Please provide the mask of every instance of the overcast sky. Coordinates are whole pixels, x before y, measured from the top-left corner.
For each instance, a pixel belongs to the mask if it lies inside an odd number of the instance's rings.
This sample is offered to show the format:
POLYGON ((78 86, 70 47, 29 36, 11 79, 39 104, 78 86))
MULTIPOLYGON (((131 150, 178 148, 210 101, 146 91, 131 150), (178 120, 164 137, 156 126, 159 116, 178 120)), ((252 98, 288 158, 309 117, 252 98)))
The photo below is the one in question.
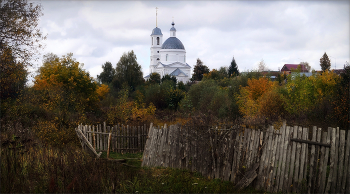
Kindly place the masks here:
POLYGON ((330 56, 332 68, 342 68, 345 62, 350 60, 349 19, 350 1, 175 1, 34 1, 42 4, 44 14, 40 19, 40 27, 44 34, 48 35, 45 41, 46 47, 42 54, 51 52, 60 56, 72 52, 77 61, 84 63, 84 69, 90 72, 90 76, 96 77, 102 70, 102 64, 109 60, 115 66, 123 53, 134 50, 145 77, 149 73, 151 36, 152 29, 156 27, 156 7, 158 7, 158 26, 162 31, 164 42, 169 36, 173 16, 178 37, 185 46, 187 63, 193 68, 198 57, 211 69, 229 66, 232 59, 234 57, 241 72, 257 68, 259 62, 263 59, 269 69, 278 71, 285 64, 296 64, 302 61, 307 61, 313 69, 320 71, 319 60, 325 52, 330 56))

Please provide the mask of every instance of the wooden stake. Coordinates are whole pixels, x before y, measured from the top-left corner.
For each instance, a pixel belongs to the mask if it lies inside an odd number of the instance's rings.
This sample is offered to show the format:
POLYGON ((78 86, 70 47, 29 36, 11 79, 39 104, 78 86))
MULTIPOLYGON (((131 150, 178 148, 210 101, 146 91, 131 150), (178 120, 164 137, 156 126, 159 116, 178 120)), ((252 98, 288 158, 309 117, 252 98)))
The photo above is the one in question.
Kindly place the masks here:
POLYGON ((107 158, 109 158, 110 150, 110 145, 112 133, 110 131, 108 139, 108 145, 107 154, 107 158))

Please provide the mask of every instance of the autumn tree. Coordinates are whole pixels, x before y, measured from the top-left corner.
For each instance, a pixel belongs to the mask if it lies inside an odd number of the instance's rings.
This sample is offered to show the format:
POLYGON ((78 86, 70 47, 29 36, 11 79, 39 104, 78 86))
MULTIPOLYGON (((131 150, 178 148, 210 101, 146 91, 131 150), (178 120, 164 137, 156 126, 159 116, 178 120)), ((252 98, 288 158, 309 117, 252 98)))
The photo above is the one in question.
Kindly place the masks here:
POLYGON ((86 111, 90 111, 94 109, 99 96, 96 91, 97 85, 90 76, 89 73, 82 69, 82 64, 75 60, 72 53, 70 53, 65 56, 50 59, 44 58, 45 63, 38 69, 38 74, 35 78, 34 85, 34 89, 39 92, 38 97, 43 108, 47 110, 57 110, 58 114, 57 116, 63 120, 68 118, 66 118, 68 112, 73 112, 85 113, 86 111))
POLYGON ((115 88, 120 89, 125 85, 126 85, 131 88, 131 91, 134 91, 136 87, 144 82, 142 70, 141 72, 141 66, 138 64, 136 55, 135 55, 133 50, 131 51, 123 54, 117 64, 116 69, 116 74, 112 82, 115 88))
POLYGON ((330 70, 331 64, 330 60, 327 54, 326 55, 326 51, 324 54, 320 59, 320 64, 322 71, 330 70))
POLYGON ((156 83, 159 84, 161 83, 161 78, 159 73, 154 72, 150 74, 150 78, 149 78, 148 82, 152 84, 156 83))
POLYGON ((229 77, 234 76, 238 76, 239 74, 238 65, 237 65, 235 60, 234 57, 233 58, 229 67, 228 71, 229 77))
POLYGON ((103 71, 98 75, 97 76, 98 81, 101 83, 107 84, 111 83, 115 75, 115 69, 113 67, 111 62, 107 61, 108 62, 105 62, 102 66, 103 71))
POLYGON ((203 77, 203 74, 208 73, 209 73, 210 70, 209 69, 206 65, 203 65, 203 63, 198 57, 196 64, 194 68, 194 72, 192 76, 191 81, 201 81, 203 77))
POLYGON ((42 5, 35 5, 32 3, 28 3, 27 0, 2 0, 0 3, 0 51, 3 52, 5 48, 9 48, 12 52, 12 54, 16 61, 25 66, 29 66, 32 59, 37 59, 39 51, 42 47, 41 41, 47 38, 43 35, 38 27, 39 17, 43 15, 42 12, 42 5))

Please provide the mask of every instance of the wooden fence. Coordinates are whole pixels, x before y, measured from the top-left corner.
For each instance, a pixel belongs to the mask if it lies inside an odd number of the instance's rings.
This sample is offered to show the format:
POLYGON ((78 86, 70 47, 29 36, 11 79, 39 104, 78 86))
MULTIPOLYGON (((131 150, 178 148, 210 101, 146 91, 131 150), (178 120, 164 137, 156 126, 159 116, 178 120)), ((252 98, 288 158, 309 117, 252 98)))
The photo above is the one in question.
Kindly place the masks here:
POLYGON ((143 152, 145 145, 149 128, 146 127, 146 125, 142 126, 126 126, 122 125, 106 126, 105 121, 103 125, 100 124, 95 126, 93 125, 79 125, 78 127, 82 132, 86 138, 95 149, 97 151, 108 151, 108 142, 110 137, 110 150, 114 152, 123 153, 128 153, 143 152))
POLYGON ((187 169, 198 172, 210 178, 217 178, 238 183, 248 184, 253 180, 252 185, 257 189, 271 192, 322 193, 350 193, 350 133, 338 128, 329 128, 324 133, 320 128, 314 127, 309 132, 308 128, 284 126, 276 130, 271 125, 266 131, 237 128, 239 129, 225 130, 214 129, 204 130, 189 129, 175 125, 156 128, 151 125, 143 156, 142 166, 157 167, 155 166, 187 169))

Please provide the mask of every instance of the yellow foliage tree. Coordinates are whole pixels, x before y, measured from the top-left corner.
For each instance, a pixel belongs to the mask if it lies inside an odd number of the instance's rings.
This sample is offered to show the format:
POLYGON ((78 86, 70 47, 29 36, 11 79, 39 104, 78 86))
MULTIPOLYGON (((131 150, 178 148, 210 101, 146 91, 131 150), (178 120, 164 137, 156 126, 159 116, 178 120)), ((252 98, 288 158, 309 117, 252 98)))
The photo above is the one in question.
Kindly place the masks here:
POLYGON ((277 86, 277 82, 271 81, 264 77, 257 79, 249 79, 246 87, 240 87, 240 93, 238 96, 238 100, 239 110, 245 119, 254 120, 261 118, 270 118, 278 112, 281 108, 282 100, 277 92, 273 91, 277 86))
POLYGON ((102 85, 98 87, 96 92, 97 92, 98 97, 102 100, 103 99, 105 98, 108 93, 109 93, 110 89, 108 86, 109 85, 101 84, 102 85))
MULTIPOLYGON (((35 78, 34 85, 33 87, 37 94, 37 102, 41 108, 45 109, 49 115, 50 119, 55 127, 58 131, 63 130, 74 136, 74 128, 81 122, 86 122, 86 112, 93 111, 97 106, 98 98, 98 94, 96 91, 97 85, 89 75, 89 73, 82 69, 82 64, 72 58, 73 54, 69 53, 68 55, 59 58, 55 55, 48 55, 44 60, 43 66, 39 68, 39 73, 35 78)), ((61 132, 54 133, 56 130, 51 129, 45 131, 52 136, 62 136, 61 132)))

